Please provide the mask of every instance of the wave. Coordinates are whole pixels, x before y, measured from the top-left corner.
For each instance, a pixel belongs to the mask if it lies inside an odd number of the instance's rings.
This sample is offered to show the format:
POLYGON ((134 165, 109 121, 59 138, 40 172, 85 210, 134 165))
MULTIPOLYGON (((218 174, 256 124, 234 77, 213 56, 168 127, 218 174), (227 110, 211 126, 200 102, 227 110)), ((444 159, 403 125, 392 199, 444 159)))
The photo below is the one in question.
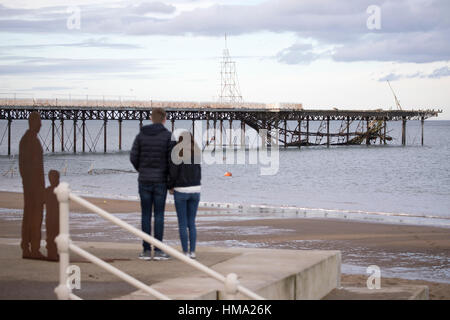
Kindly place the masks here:
POLYGON ((96 175, 114 174, 121 173, 136 173, 136 171, 130 170, 112 169, 90 169, 87 174, 96 175))
MULTIPOLYGON (((246 218, 301 218, 324 219, 332 219, 378 223, 382 223, 404 225, 418 225, 450 228, 450 217, 432 215, 375 211, 354 210, 315 208, 288 206, 275 206, 256 204, 247 204, 219 202, 201 201, 198 207, 216 209, 222 209, 216 213, 237 213, 244 214, 246 218)), ((138 196, 108 194, 91 194, 87 195, 111 199, 139 200, 138 196)), ((174 200, 168 195, 167 204, 173 204, 174 200)))

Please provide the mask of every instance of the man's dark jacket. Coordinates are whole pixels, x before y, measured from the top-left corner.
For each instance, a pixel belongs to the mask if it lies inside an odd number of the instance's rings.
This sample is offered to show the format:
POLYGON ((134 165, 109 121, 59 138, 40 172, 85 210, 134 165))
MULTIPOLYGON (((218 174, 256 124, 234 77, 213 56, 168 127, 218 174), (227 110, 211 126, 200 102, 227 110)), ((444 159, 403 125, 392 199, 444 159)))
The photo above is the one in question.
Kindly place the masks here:
POLYGON ((170 154, 175 142, 171 140, 171 133, 165 128, 163 124, 153 124, 144 126, 136 137, 134 141, 130 155, 130 160, 134 167, 139 173, 138 181, 144 183, 167 183, 170 154))

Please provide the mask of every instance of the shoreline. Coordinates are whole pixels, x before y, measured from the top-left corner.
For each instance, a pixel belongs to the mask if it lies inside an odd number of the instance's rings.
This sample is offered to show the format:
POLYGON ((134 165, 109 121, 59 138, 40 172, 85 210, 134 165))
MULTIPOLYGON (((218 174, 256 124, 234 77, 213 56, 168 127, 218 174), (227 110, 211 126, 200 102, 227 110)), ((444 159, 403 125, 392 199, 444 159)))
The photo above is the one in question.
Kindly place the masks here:
MULTIPOLYGON (((200 200, 198 211, 238 211, 242 213, 260 217, 262 219, 277 219, 281 217, 291 219, 303 218, 308 219, 316 219, 330 221, 339 221, 358 222, 380 224, 406 226, 419 226, 443 228, 450 229, 450 217, 444 217, 433 215, 424 215, 403 213, 387 212, 376 212, 359 210, 314 208, 286 206, 281 206, 262 204, 246 204, 219 202, 204 201, 200 200)), ((77 192, 80 197, 85 198, 94 204, 111 213, 134 213, 141 212, 139 196, 88 195, 77 192)), ((0 208, 23 209, 23 202, 19 204, 22 199, 22 192, 18 191, 12 191, 0 190, 0 208), (5 195, 11 197, 11 201, 5 200, 5 195)), ((175 212, 174 200, 167 198, 165 211, 170 212, 175 212)), ((75 212, 87 212, 77 204, 73 203, 70 209, 75 212)))

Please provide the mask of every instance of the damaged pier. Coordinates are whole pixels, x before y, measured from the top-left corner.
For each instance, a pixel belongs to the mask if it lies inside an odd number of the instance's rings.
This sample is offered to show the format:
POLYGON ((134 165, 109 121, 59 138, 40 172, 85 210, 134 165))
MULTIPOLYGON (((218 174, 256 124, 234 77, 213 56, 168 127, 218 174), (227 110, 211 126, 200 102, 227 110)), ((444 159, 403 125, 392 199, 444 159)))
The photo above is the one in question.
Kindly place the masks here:
POLYGON ((206 145, 233 145, 231 130, 228 138, 225 134, 227 128, 233 128, 233 123, 238 123, 241 130, 240 146, 245 146, 245 129, 250 128, 257 131, 268 130, 268 138, 286 148, 291 147, 314 146, 387 144, 392 139, 387 132, 387 122, 392 121, 402 121, 402 133, 401 144, 406 145, 406 129, 407 121, 414 120, 421 121, 421 143, 424 144, 424 121, 431 117, 436 117, 443 111, 427 110, 325 110, 303 109, 301 104, 268 104, 246 103, 233 104, 225 103, 169 102, 159 101, 121 101, 89 100, 54 100, 34 99, 30 100, 2 99, 0 103, 0 123, 6 121, 5 132, 0 132, 3 138, 7 134, 8 154, 11 155, 11 123, 16 120, 26 120, 32 111, 39 112, 42 120, 51 121, 50 138, 51 152, 66 151, 77 153, 77 136, 82 152, 95 152, 97 143, 103 135, 103 152, 107 152, 107 125, 109 121, 118 121, 119 139, 118 149, 122 151, 122 122, 128 120, 138 120, 140 126, 151 117, 151 108, 162 107, 167 111, 167 119, 173 131, 176 120, 192 120, 192 131, 194 131, 195 121, 206 121, 206 145), (103 125, 97 135, 88 143, 86 138, 87 120, 103 121, 103 125), (68 137, 65 133, 64 126, 69 120, 73 126, 68 137), (339 123, 339 129, 330 125, 331 121, 339 123), (70 140, 70 151, 66 146, 66 140, 70 140), (61 150, 56 150, 56 145, 59 141, 61 150), (319 127, 312 130, 312 123, 319 127))

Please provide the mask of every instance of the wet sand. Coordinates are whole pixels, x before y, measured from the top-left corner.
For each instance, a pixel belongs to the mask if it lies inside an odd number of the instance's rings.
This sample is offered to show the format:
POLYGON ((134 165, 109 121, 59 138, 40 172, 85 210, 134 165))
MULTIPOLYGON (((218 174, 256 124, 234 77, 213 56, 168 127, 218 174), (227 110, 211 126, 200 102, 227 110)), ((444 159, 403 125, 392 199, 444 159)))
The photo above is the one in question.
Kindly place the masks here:
MULTIPOLYGON (((429 300, 450 300, 450 284, 439 283, 420 280, 408 280, 397 278, 385 278, 381 277, 381 288, 392 287, 404 285, 423 285, 428 286, 429 290, 429 300)), ((366 287, 367 276, 363 275, 359 275, 341 274, 341 285, 344 287, 366 287)))
MULTIPOLYGON (((341 250, 343 264, 359 266, 359 273, 364 273, 367 266, 374 264, 382 268, 382 285, 390 286, 404 284, 424 284, 430 286, 430 299, 450 299, 450 283, 439 283, 440 279, 432 281, 398 279, 394 277, 383 276, 383 270, 399 268, 412 268, 436 274, 447 274, 450 264, 450 229, 433 227, 382 224, 332 220, 306 219, 302 218, 292 219, 234 219, 223 212, 223 219, 217 217, 212 220, 203 218, 208 216, 208 212, 199 213, 198 224, 198 246, 242 246, 287 249, 341 250)), ((98 224, 92 225, 71 225, 71 235, 74 240, 133 242, 139 241, 117 228, 106 229, 98 224)), ((90 201, 112 213, 136 213, 130 215, 138 228, 140 207, 139 202, 135 201, 89 198, 90 201)), ((0 218, 0 238, 20 238, 20 220, 5 220, 0 218)), ((22 196, 18 193, 0 192, 0 208, 22 209, 22 196)), ((177 223, 174 214, 167 214, 164 239, 171 244, 179 243, 177 223)), ((343 285, 354 286, 366 286, 367 275, 342 274, 343 285)), ((73 212, 85 212, 82 208, 71 206, 73 212)), ((173 211, 173 206, 168 206, 167 211, 173 211)), ((415 279, 413 274, 407 277, 415 279)), ((445 279, 441 282, 448 282, 450 279, 445 279)))

